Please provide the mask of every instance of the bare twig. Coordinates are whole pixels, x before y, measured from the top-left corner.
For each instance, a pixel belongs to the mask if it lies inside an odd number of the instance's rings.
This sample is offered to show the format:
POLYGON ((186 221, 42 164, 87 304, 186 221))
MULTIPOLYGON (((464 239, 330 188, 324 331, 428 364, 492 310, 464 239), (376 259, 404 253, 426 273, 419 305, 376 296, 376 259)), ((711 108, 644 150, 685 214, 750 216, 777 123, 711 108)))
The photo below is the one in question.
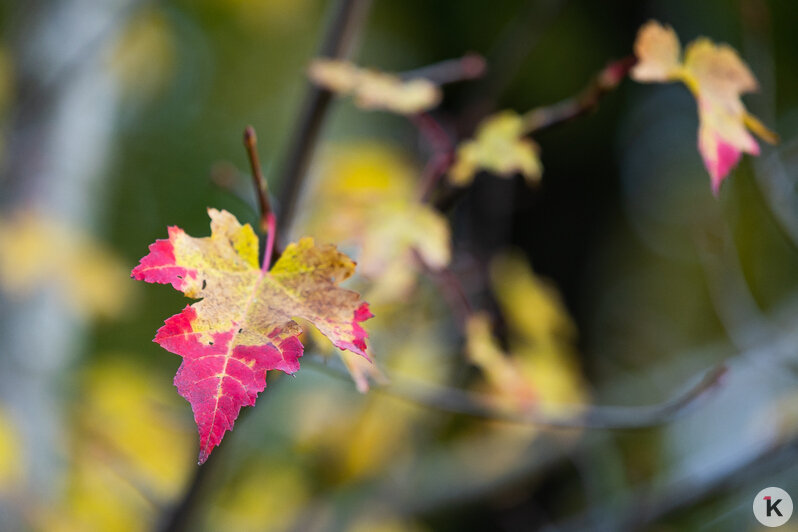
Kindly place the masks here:
MULTIPOLYGON (((331 92, 308 82, 305 96, 296 125, 291 137, 284 169, 281 175, 279 201, 280 210, 278 223, 282 231, 287 231, 292 220, 301 188, 331 100, 331 92)), ((339 0, 319 53, 320 57, 339 58, 344 57, 366 15, 371 0, 339 0)))
MULTIPOLYGON (((575 406, 573 414, 551 415, 538 410, 522 412, 493 407, 496 399, 492 396, 412 380, 395 375, 389 375, 390 384, 373 389, 378 393, 382 393, 427 407, 447 412, 512 423, 567 429, 588 429, 621 430, 651 428, 673 421, 704 397, 720 383, 728 369, 721 365, 710 370, 696 383, 667 401, 651 406, 575 406)), ((332 365, 315 363, 311 359, 305 361, 336 377, 349 378, 345 370, 332 365)))
POLYGON ((447 267, 439 271, 435 271, 429 270, 428 273, 436 283, 455 314, 463 330, 464 330, 468 319, 473 313, 473 308, 470 303, 461 282, 454 272, 447 267))
POLYGON ((268 217, 272 212, 269 197, 268 185, 262 174, 261 167, 257 151, 257 136, 253 126, 247 126, 244 132, 244 143, 250 165, 260 211, 260 229, 263 234, 268 233, 268 217))
MULTIPOLYGON (((595 76, 588 86, 577 95, 552 105, 532 109, 523 115, 524 133, 531 134, 570 121, 589 113, 597 108, 602 97, 616 88, 628 73, 636 60, 632 55, 622 59, 611 62, 595 76)), ((441 152, 430 160, 425 171, 422 189, 423 198, 428 199, 432 194, 432 190, 454 161, 453 150, 445 161, 441 152)), ((451 188, 435 198, 434 203, 439 210, 446 210, 460 197, 464 194, 465 188, 451 188)))
POLYGON ((431 194, 438 182, 452 164, 454 157, 454 146, 448 134, 440 124, 428 113, 421 113, 411 118, 421 134, 428 142, 432 150, 432 154, 424 169, 419 186, 418 198, 422 202, 429 201, 431 194))
POLYGON ((524 128, 527 133, 533 133, 575 119, 596 109, 601 98, 609 92, 615 89, 626 76, 636 60, 634 56, 630 56, 611 62, 603 69, 599 73, 584 90, 577 95, 552 105, 534 109, 526 113, 523 118, 524 122, 524 128))
POLYGON ((267 242, 262 265, 262 272, 267 272, 272 263, 280 254, 276 236, 276 219, 271 207, 269 196, 268 185, 262 174, 261 168, 257 151, 257 137, 253 126, 248 126, 244 133, 244 143, 248 156, 255 188, 260 210, 260 220, 259 224, 261 232, 267 235, 267 242))
POLYGON ((439 85, 475 79, 480 77, 485 73, 486 67, 486 61, 481 55, 474 53, 469 53, 461 57, 442 61, 409 71, 402 72, 398 75, 403 79, 407 79, 422 78, 427 79, 439 85))

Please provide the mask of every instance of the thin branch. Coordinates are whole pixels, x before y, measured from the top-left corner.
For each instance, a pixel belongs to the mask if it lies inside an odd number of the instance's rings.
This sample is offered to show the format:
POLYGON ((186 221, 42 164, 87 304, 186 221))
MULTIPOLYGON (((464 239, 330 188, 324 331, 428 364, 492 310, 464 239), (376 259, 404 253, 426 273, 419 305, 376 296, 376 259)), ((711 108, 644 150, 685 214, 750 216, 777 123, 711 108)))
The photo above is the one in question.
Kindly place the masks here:
POLYGON ((475 79, 482 77, 486 70, 486 61, 480 54, 474 53, 468 53, 462 57, 446 60, 415 69, 399 73, 399 77, 406 80, 417 78, 423 78, 440 85, 475 79))
POLYGON ((251 168, 251 172, 258 200, 260 212, 260 231, 268 236, 261 269, 264 273, 268 271, 272 263, 280 254, 276 236, 276 218, 270 204, 268 185, 262 173, 257 150, 257 136, 253 126, 247 126, 244 133, 244 142, 251 168))
POLYGON ((387 388, 376 388, 390 394, 432 408, 487 419, 555 428, 618 430, 625 429, 639 429, 660 426, 675 419, 719 384, 726 371, 725 366, 718 366, 707 373, 698 383, 671 399, 659 404, 648 406, 589 406, 580 412, 573 415, 553 416, 539 411, 525 412, 513 412, 490 406, 495 399, 488 395, 481 395, 455 389, 432 386, 418 382, 400 381, 394 380, 387 388))
MULTIPOLYGON (((571 121, 595 110, 598 106, 602 97, 616 88, 629 72, 636 60, 632 55, 622 59, 611 62, 595 76, 588 86, 577 95, 552 105, 532 109, 523 115, 524 129, 525 134, 532 134, 551 127, 571 121)), ((433 160, 427 165, 433 167, 429 170, 425 170, 424 198, 429 198, 432 194, 433 186, 448 169, 441 162, 433 160), (433 185, 428 185, 426 181, 431 181, 433 185)), ((465 193, 466 188, 458 187, 451 187, 435 198, 434 205, 439 210, 446 210, 465 193)), ((453 155, 447 162, 451 165, 454 159, 453 155)))
MULTIPOLYGON (((549 415, 538 410, 524 412, 512 411, 494 406, 496 397, 438 385, 434 385, 389 374, 390 385, 375 387, 374 391, 430 408, 452 413, 512 423, 567 429, 587 429, 622 430, 652 428, 673 421, 706 396, 720 384, 728 369, 723 364, 710 370, 696 383, 667 401, 649 406, 597 406, 575 407, 572 415, 549 415)), ((336 377, 350 378, 344 369, 328 364, 321 364, 310 359, 306 363, 336 377)))
POLYGON ((636 61, 635 56, 628 56, 622 59, 611 62, 603 69, 599 73, 582 92, 575 96, 552 105, 534 109, 526 113, 523 118, 525 132, 532 133, 573 120, 586 114, 596 109, 602 97, 616 88, 625 77, 636 61))
POLYGON ((421 113, 410 118, 421 134, 427 140, 432 150, 432 154, 424 169, 417 196, 421 202, 428 202, 435 187, 454 161, 454 145, 448 134, 436 119, 427 113, 421 113))
MULTIPOLYGON (((280 209, 278 223, 283 231, 287 231, 293 218, 300 191, 332 97, 331 92, 308 82, 305 96, 295 128, 291 136, 285 165, 280 182, 279 205, 280 209)), ((319 57, 340 58, 344 57, 365 17, 371 0, 339 0, 319 53, 319 57)))
POLYGON ((439 271, 428 270, 428 274, 436 283, 455 314, 456 314, 463 331, 468 320, 474 313, 473 308, 469 301, 461 282, 454 272, 447 267, 439 271))
POLYGON ((243 139, 251 169, 251 173, 256 191, 260 212, 260 229, 263 234, 267 234, 269 230, 268 217, 272 212, 269 197, 268 185, 263 176, 257 150, 257 136, 254 127, 250 125, 245 128, 243 139))

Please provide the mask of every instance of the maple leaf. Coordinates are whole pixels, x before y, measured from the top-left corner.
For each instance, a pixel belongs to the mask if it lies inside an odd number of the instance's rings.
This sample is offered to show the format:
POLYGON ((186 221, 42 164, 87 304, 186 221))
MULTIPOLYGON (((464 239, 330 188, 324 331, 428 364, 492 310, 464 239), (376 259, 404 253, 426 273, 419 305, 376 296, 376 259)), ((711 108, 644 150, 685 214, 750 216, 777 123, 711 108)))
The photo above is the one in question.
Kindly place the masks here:
POLYGON ((304 348, 298 338, 303 329, 292 319, 298 317, 310 322, 336 346, 367 358, 366 333, 359 323, 373 316, 358 293, 336 286, 354 273, 354 263, 332 245, 316 246, 312 238, 304 238, 287 246, 270 271, 258 267, 258 240, 250 224, 243 225, 229 212, 210 209, 211 237, 193 238, 177 227, 169 227, 169 239, 156 241, 131 274, 135 279, 171 285, 189 297, 202 299, 166 321, 153 340, 166 349, 184 358, 174 380, 179 393, 191 403, 200 436, 199 462, 203 463, 228 430, 232 429, 241 407, 254 405, 258 393, 264 390, 266 371, 275 369, 290 373, 297 371, 304 348))
POLYGON ((662 82, 681 81, 690 89, 697 101, 699 117, 698 148, 711 179, 713 193, 717 195, 722 182, 739 161, 743 152, 759 156, 760 148, 750 131, 769 143, 777 143, 778 137, 746 110, 741 100, 742 94, 759 90, 756 79, 734 49, 725 44, 718 45, 703 37, 694 40, 687 47, 682 61, 680 44, 674 29, 649 20, 639 31, 635 44, 635 53, 639 61, 631 71, 631 77, 640 82, 662 82))
POLYGON ((532 140, 525 138, 524 122, 521 116, 512 111, 503 111, 485 119, 479 126, 473 139, 462 142, 458 147, 455 161, 449 173, 449 179, 454 185, 465 186, 472 182, 476 173, 481 169, 501 176, 509 177, 520 172, 530 184, 537 183, 542 173, 542 166, 537 154, 539 148, 532 140))
POLYGON ((309 78, 317 84, 341 95, 353 94, 356 105, 362 108, 372 110, 378 109, 406 115, 419 113, 437 106, 441 99, 441 92, 438 86, 423 77, 404 80, 395 75, 358 67, 350 62, 328 59, 315 59, 308 69, 309 78))

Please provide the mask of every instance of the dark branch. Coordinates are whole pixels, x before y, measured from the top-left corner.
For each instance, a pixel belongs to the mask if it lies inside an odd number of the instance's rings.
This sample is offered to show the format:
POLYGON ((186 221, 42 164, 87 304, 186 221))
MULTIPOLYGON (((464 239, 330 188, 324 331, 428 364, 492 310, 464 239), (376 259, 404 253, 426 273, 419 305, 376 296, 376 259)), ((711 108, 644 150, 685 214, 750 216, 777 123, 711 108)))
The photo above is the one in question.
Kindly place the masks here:
MULTIPOLYGON (((641 429, 655 427, 673 421, 704 397, 720 383, 728 369, 721 365, 710 370, 695 384, 665 402, 648 406, 598 406, 574 407, 574 413, 554 416, 537 411, 515 412, 493 406, 495 398, 491 396, 412 380, 389 374, 390 385, 374 388, 375 392, 388 395, 437 410, 487 419, 527 425, 534 425, 553 428, 618 430, 641 429)), ((345 370, 336 366, 314 363, 312 359, 305 362, 336 377, 349 378, 345 370)))
MULTIPOLYGON (((278 225, 282 231, 287 231, 294 216, 297 200, 332 97, 331 92, 308 82, 306 86, 306 92, 295 127, 290 139, 285 165, 281 175, 280 184, 278 225)), ((319 53, 319 57, 339 58, 344 57, 367 12, 370 0, 339 0, 319 53)))
POLYGON ((583 91, 576 96, 552 105, 534 109, 528 112, 524 116, 525 131, 530 134, 580 117, 596 109, 602 97, 616 88, 625 77, 636 61, 635 57, 629 56, 610 63, 599 73, 583 91))

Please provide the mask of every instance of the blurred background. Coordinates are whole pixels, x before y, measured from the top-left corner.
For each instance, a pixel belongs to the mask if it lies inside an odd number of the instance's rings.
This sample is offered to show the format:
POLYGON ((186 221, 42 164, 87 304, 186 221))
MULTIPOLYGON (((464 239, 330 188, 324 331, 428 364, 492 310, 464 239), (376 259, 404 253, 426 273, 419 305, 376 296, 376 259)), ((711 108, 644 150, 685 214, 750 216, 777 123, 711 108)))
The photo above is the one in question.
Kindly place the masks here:
MULTIPOLYGON (((781 136, 781 143, 741 162, 715 199, 696 146, 696 102, 682 85, 640 85, 628 79, 602 99, 596 112, 536 135, 544 171, 538 186, 483 173, 442 210, 452 228, 452 273, 470 304, 493 326, 466 330, 441 276, 426 274, 410 256, 388 258, 402 267, 383 278, 356 277, 350 283, 372 300, 375 318, 366 324, 380 375, 336 354, 310 332, 302 369, 293 378, 270 371, 267 389, 204 466, 196 467, 198 440, 190 408, 171 384, 180 359, 150 341, 161 324, 188 302, 178 291, 129 280, 129 271, 171 224, 197 237, 209 234, 206 207, 227 208, 243 222, 257 223, 258 215, 241 134, 248 123, 256 127, 266 180, 278 192, 307 87, 306 73, 336 6, 320 0, 16 0, 0 3, 0 527, 4 530, 337 530, 376 531, 545 530, 760 530, 750 508, 758 490, 776 485, 798 497, 798 70, 798 20, 793 2, 756 0, 662 1, 513 0, 444 2, 371 2, 363 11, 348 53, 360 65, 398 73, 475 52, 487 60, 485 76, 444 86, 442 104, 431 113, 455 142, 468 138, 481 118, 501 109, 525 111, 577 95, 610 60, 630 55, 638 27, 652 17, 673 26, 684 44, 701 34, 733 46, 760 80, 761 91, 745 97, 747 107, 781 136), (418 400, 430 386, 445 396, 466 390, 499 398, 499 408, 527 407, 546 415, 565 415, 591 404, 625 407, 631 424, 652 405, 666 405, 723 363, 728 372, 702 396, 651 427, 626 430, 556 429, 477 418, 418 400), (360 394, 346 368, 392 382, 360 394), (516 389, 495 369, 506 364, 516 389), (497 355, 489 366, 474 353, 497 355)), ((329 105, 294 218, 282 233, 333 241, 358 260, 363 241, 336 233, 336 227, 369 227, 358 198, 412 197, 431 150, 411 119, 362 109, 343 97, 329 105)))

